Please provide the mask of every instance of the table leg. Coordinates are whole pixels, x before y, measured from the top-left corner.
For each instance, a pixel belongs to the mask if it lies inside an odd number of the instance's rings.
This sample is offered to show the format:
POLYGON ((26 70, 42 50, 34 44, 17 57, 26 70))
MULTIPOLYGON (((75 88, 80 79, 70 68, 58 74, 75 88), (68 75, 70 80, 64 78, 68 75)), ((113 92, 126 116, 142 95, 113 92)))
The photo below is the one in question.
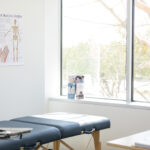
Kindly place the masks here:
POLYGON ((100 132, 98 131, 96 131, 92 133, 93 138, 94 142, 95 150, 101 150, 101 142, 99 141, 100 139, 100 132))
POLYGON ((53 149, 55 150, 59 150, 60 148, 60 141, 58 140, 57 142, 56 140, 53 144, 53 149))

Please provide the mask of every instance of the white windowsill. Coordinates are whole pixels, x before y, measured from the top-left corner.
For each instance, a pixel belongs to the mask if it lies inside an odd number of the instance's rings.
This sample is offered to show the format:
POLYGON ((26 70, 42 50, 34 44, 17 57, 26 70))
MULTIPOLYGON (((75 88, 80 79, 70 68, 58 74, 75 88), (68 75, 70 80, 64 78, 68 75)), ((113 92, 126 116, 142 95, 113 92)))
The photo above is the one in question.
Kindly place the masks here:
POLYGON ((56 101, 70 103, 88 104, 97 105, 107 106, 120 107, 132 108, 137 109, 143 109, 150 110, 150 103, 135 102, 129 103, 128 103, 125 101, 112 100, 102 99, 86 98, 81 100, 73 99, 69 99, 65 96, 61 96, 57 97, 50 97, 49 100, 52 101, 56 101))

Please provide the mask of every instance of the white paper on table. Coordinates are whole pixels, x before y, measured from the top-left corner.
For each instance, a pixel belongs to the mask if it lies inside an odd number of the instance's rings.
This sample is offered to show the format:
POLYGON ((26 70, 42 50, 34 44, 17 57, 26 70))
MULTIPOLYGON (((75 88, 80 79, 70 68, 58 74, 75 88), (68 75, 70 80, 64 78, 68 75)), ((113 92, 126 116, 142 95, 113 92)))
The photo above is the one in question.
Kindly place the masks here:
POLYGON ((139 139, 139 140, 135 142, 135 146, 138 147, 143 148, 150 149, 150 137, 146 137, 142 139, 139 139))

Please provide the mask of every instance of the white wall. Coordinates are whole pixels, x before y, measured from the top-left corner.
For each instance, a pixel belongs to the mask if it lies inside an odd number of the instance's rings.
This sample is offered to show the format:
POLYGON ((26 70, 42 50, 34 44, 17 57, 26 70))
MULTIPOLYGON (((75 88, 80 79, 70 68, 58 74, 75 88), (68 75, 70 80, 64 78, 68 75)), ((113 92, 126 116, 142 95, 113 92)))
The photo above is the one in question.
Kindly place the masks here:
MULTIPOLYGON (((59 1, 61 0, 45 0, 45 38, 45 78, 45 89, 46 103, 48 102, 48 98, 51 96, 55 96, 59 94, 59 87, 60 79, 59 81, 60 73, 59 67, 60 69, 60 58, 59 39, 60 32, 59 31, 59 1)), ((48 106, 47 104, 46 110, 48 110, 48 106)))
POLYGON ((13 14, 19 14, 23 15, 23 26, 24 32, 23 43, 24 61, 24 66, 6 66, 4 67, 0 66, 0 120, 13 118, 19 116, 27 115, 31 114, 42 113, 44 110, 44 0, 0 0, 0 13, 13 14))
POLYGON ((49 95, 53 96, 58 95, 59 91, 59 76, 60 69, 59 71, 60 65, 60 50, 59 39, 60 33, 59 24, 60 22, 59 17, 60 19, 59 12, 59 1, 61 0, 45 0, 45 32, 45 49, 46 53, 45 51, 46 77, 46 95, 51 96, 49 95))
MULTIPOLYGON (((150 129, 150 110, 139 109, 133 108, 118 107, 110 106, 99 105, 87 104, 82 104, 62 101, 62 102, 56 100, 52 100, 51 102, 50 100, 49 106, 50 112, 68 112, 79 113, 103 116, 110 118, 111 122, 111 128, 106 130, 102 130, 101 133, 101 140, 103 145, 102 150, 117 150, 117 148, 113 148, 106 146, 106 142, 109 141, 113 139, 120 138, 132 134, 150 129)), ((68 139, 66 140, 77 150, 85 150, 86 145, 89 141, 90 137, 89 135, 83 136, 84 135, 80 136, 79 136, 68 139)), ((91 143, 88 150, 94 150, 92 141, 91 143)), ((65 150, 65 148, 62 147, 62 150, 65 150)))

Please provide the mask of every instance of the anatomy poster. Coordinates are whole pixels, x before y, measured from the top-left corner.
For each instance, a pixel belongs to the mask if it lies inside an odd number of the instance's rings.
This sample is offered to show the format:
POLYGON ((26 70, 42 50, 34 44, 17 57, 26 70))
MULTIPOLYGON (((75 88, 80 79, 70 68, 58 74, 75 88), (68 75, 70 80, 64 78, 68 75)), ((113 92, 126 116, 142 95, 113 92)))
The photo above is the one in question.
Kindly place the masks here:
POLYGON ((0 14, 0 65, 23 65, 24 62, 23 57, 23 48, 22 43, 23 37, 22 20, 22 16, 18 15, 2 14, 0 14))

